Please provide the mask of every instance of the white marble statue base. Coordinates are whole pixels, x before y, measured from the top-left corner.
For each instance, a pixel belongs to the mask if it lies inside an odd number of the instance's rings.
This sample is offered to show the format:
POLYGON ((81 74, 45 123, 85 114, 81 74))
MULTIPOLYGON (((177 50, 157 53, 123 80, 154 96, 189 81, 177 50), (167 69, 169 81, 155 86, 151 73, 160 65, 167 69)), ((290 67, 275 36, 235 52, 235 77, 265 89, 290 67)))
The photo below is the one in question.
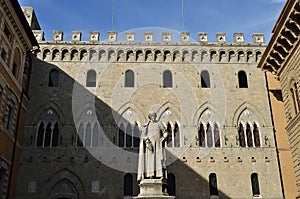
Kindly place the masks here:
POLYGON ((175 197, 173 196, 168 196, 168 194, 162 192, 162 187, 165 183, 161 180, 163 179, 143 179, 140 183, 139 185, 140 189, 140 194, 132 199, 175 199, 175 197))

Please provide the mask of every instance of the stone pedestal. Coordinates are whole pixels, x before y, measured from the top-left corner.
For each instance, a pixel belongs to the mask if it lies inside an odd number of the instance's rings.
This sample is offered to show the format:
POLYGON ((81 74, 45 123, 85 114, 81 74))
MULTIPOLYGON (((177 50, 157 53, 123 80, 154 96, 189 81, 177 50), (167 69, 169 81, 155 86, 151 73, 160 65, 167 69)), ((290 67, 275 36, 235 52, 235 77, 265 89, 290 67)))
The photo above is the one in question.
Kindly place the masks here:
POLYGON ((175 199, 175 197, 173 196, 168 196, 168 194, 167 193, 163 193, 162 188, 165 183, 161 180, 163 179, 145 179, 141 181, 139 185, 140 189, 140 193, 137 197, 133 197, 133 199, 175 199))

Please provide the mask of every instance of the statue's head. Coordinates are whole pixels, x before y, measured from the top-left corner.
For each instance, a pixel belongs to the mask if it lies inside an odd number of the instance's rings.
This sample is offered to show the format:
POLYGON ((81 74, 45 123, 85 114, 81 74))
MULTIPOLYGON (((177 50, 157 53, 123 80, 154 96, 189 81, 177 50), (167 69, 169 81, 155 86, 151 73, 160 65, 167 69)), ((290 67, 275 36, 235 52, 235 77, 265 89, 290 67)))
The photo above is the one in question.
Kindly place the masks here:
POLYGON ((157 114, 155 112, 151 111, 152 112, 149 112, 148 118, 152 121, 156 121, 157 114))

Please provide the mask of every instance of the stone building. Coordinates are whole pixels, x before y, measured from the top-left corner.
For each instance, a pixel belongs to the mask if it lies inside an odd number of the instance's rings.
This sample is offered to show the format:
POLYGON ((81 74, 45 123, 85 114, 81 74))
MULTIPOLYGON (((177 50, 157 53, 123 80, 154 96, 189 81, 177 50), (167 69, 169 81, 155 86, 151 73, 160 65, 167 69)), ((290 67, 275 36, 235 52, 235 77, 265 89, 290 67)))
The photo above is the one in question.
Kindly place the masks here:
POLYGON ((31 63, 31 52, 38 44, 25 18, 17 0, 1 0, 0 3, 0 198, 14 198, 15 189, 19 162, 21 142, 23 133, 24 120, 24 116, 28 103, 28 85, 30 77, 31 63))
POLYGON ((299 111, 300 111, 299 84, 300 69, 299 64, 300 51, 299 44, 300 22, 300 0, 291 0, 287 1, 277 21, 273 30, 273 34, 270 42, 259 64, 260 68, 273 74, 280 82, 282 90, 282 95, 284 106, 285 114, 287 122, 285 128, 287 132, 292 154, 295 175, 296 177, 296 182, 298 193, 298 198, 300 198, 300 182, 299 145, 300 122, 299 121, 300 116, 299 111))
POLYGON ((139 33, 129 32, 119 34, 109 31, 107 41, 99 41, 99 32, 90 32, 90 41, 81 41, 81 32, 73 31, 69 42, 64 40, 62 31, 53 31, 53 41, 44 41, 43 30, 33 30, 40 46, 40 52, 33 59, 31 84, 29 93, 30 101, 24 128, 24 135, 17 194, 17 198, 54 198, 91 198, 120 199, 138 195, 138 183, 136 179, 139 136, 147 117, 149 111, 155 111, 160 119, 167 124, 168 135, 167 142, 168 193, 180 199, 193 198, 283 198, 283 193, 265 76, 257 67, 260 58, 265 49, 264 36, 260 34, 252 34, 253 43, 244 43, 244 33, 234 33, 234 43, 226 43, 226 33, 216 34, 216 42, 208 42, 208 33, 198 33, 198 41, 193 41, 189 33, 161 32, 162 40, 158 42, 154 40, 154 34, 148 29, 142 36, 144 41, 138 41, 139 33), (126 41, 119 41, 117 37, 124 37, 126 41), (176 42, 172 37, 181 39, 176 42))

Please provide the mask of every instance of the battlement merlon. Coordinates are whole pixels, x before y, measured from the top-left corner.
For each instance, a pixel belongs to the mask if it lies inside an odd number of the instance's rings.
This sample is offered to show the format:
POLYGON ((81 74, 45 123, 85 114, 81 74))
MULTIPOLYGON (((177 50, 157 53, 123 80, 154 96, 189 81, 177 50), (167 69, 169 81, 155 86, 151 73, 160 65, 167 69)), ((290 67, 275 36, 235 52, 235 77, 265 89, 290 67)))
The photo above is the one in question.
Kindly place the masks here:
POLYGON ((33 8, 28 6, 21 6, 21 8, 24 14, 26 19, 28 22, 28 23, 32 30, 41 30, 41 28, 39 24, 38 20, 36 16, 33 8))
MULTIPOLYGON (((226 33, 220 32, 222 33, 216 33, 216 41, 211 43, 209 42, 208 37, 209 36, 207 32, 198 32, 198 41, 196 42, 191 41, 190 32, 180 32, 180 41, 172 41, 172 32, 162 32, 161 37, 161 43, 164 44, 175 44, 173 43, 179 44, 217 44, 222 45, 226 44, 245 45, 245 38, 244 33, 233 33, 233 43, 228 43, 226 37, 226 33)), ((101 41, 105 43, 106 42, 110 44, 122 43, 127 44, 133 44, 138 42, 141 43, 140 41, 136 41, 136 37, 135 32, 125 32, 126 37, 126 41, 118 41, 118 32, 108 32, 106 41, 101 41)), ((265 39, 264 34, 260 33, 252 33, 252 45, 261 45, 265 44, 265 39)), ((78 43, 79 42, 85 42, 81 39, 83 34, 79 31, 72 31, 71 38, 70 42, 78 43)), ((53 42, 64 42, 63 37, 64 34, 63 31, 55 30, 53 33, 53 42)), ((91 31, 89 37, 89 42, 94 43, 100 42, 100 37, 100 33, 96 31, 91 31)), ((155 34, 151 32, 144 32, 144 43, 149 44, 154 43, 153 39, 155 34)), ((33 32, 36 38, 40 42, 44 41, 44 30, 34 30, 33 32)))

